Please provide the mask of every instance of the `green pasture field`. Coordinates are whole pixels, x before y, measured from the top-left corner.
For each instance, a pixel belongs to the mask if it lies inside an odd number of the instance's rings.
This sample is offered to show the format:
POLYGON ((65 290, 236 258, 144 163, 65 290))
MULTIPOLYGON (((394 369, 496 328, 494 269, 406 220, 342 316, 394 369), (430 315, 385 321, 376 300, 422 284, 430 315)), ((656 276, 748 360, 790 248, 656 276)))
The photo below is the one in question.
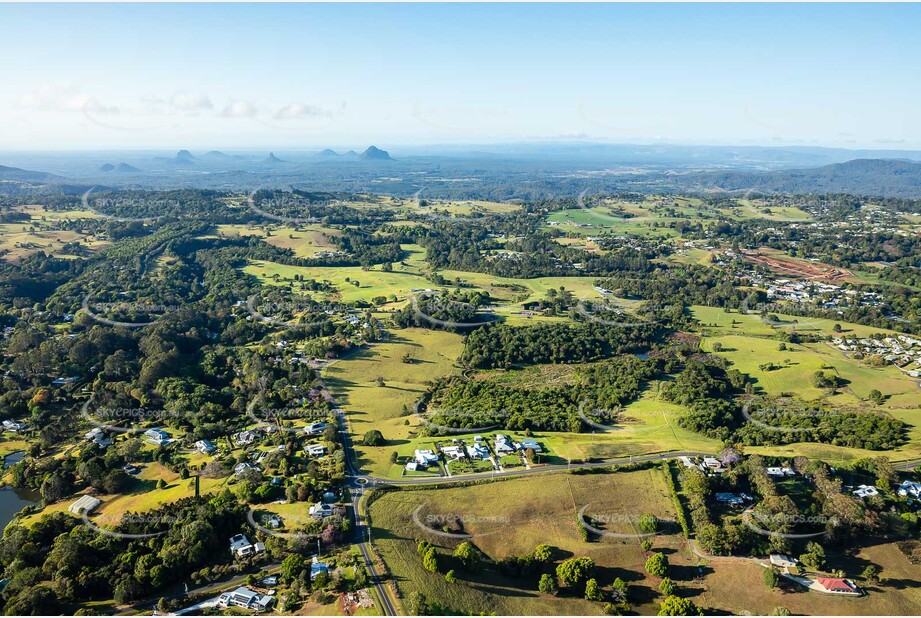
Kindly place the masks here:
MULTIPOLYGON (((577 516, 584 506, 584 513, 609 522, 604 530, 620 534, 634 534, 638 531, 633 522, 646 512, 671 523, 675 518, 663 473, 659 468, 639 471, 582 475, 553 474, 460 488, 390 492, 371 504, 372 537, 406 599, 418 590, 458 614, 535 615, 600 615, 602 606, 565 592, 557 597, 538 594, 536 576, 530 579, 506 578, 489 566, 475 575, 456 570, 460 581, 449 585, 441 574, 433 574, 422 568, 415 541, 423 538, 438 546, 444 565, 450 565, 449 554, 459 541, 434 534, 415 524, 450 515, 458 516, 465 522, 464 531, 476 535, 470 540, 493 560, 531 552, 541 542, 555 548, 557 560, 571 556, 590 556, 598 566, 597 578, 603 587, 610 586, 615 577, 622 577, 631 584, 633 596, 643 601, 635 608, 642 613, 656 613, 654 589, 659 579, 644 575, 643 567, 646 557, 637 538, 602 537, 591 544, 583 540, 577 516), (414 521, 413 511, 419 509, 414 521)), ((668 524, 667 533, 655 537, 654 547, 667 552, 678 573, 691 576, 696 559, 690 555, 677 526, 668 524)))

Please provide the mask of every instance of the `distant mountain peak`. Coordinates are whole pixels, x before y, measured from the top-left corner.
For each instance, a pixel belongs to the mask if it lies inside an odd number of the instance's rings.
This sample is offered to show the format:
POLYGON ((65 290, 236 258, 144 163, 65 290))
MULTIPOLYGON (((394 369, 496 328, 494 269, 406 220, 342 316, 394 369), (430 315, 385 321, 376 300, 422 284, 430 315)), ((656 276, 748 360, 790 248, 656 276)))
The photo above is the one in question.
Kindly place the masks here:
POLYGON ((286 161, 275 156, 273 152, 270 152, 268 156, 265 160, 266 163, 273 164, 278 163, 282 163, 286 162, 286 161))
POLYGON ((187 150, 183 149, 178 151, 175 158, 178 160, 183 160, 194 161, 195 157, 187 150))
POLYGON ((317 156, 322 157, 340 157, 339 153, 331 149, 327 148, 317 153, 317 156))
POLYGON ((114 170, 116 166, 110 163, 104 163, 106 164, 101 165, 99 169, 99 171, 104 172, 110 172, 114 170))
POLYGON ((380 149, 373 145, 370 145, 360 156, 362 160, 392 160, 388 152, 380 149))

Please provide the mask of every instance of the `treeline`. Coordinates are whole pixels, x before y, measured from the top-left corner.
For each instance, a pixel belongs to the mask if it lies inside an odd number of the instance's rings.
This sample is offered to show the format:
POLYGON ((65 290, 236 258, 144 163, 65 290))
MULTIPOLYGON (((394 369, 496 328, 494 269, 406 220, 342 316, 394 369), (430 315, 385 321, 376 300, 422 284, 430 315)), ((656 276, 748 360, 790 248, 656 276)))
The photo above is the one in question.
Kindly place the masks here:
POLYGON ((522 327, 501 324, 482 328, 474 331, 467 338, 462 360, 471 367, 484 368, 510 368, 517 365, 552 363, 576 363, 593 361, 614 355, 647 350, 665 335, 665 330, 655 324, 646 323, 625 327, 588 321, 580 323, 551 323, 522 327))
POLYGON ((641 359, 631 356, 620 356, 577 370, 578 381, 574 384, 543 389, 519 388, 493 381, 453 376, 436 381, 423 426, 433 433, 439 433, 439 428, 467 429, 497 426, 510 430, 538 430, 576 432, 592 429, 591 423, 614 424, 623 421, 618 418, 619 409, 639 397, 644 383, 658 376, 669 363, 661 360, 641 359))

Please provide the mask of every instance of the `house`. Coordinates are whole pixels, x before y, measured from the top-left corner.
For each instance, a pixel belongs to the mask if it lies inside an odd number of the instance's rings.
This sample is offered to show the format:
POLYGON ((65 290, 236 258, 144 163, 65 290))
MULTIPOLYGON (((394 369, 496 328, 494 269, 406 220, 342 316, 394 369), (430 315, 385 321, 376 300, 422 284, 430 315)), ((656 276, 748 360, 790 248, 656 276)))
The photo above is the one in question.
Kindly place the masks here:
POLYGON ((862 499, 869 497, 874 497, 879 495, 878 489, 874 486, 863 485, 859 485, 852 493, 856 496, 862 499))
POLYGON ((489 448, 482 444, 476 444, 468 448, 468 451, 471 453, 471 457, 475 459, 482 459, 484 460, 490 458, 490 453, 489 448))
POLYGON ((515 449, 506 436, 501 434, 497 434, 494 439, 494 444, 495 450, 497 454, 511 453, 515 452, 515 449))
POLYGON ((135 475, 140 473, 140 469, 132 464, 129 464, 122 467, 123 471, 130 475, 135 475))
POLYGON ((318 558, 314 556, 311 565, 310 577, 312 582, 320 573, 328 573, 329 569, 327 564, 319 562, 318 558))
POLYGON ((326 424, 322 422, 315 422, 305 427, 305 432, 309 435, 313 436, 317 436, 322 435, 326 428, 326 424))
POLYGON ((542 452, 542 448, 535 440, 531 439, 526 439, 521 442, 521 446, 522 446, 524 450, 530 449, 537 453, 542 452))
POLYGON ((239 534, 232 537, 229 542, 230 544, 230 550, 235 557, 241 557, 266 551, 263 543, 258 543, 252 544, 245 535, 239 534))
POLYGON ((417 471, 418 469, 418 462, 416 461, 409 461, 405 466, 405 470, 408 471, 417 471))
POLYGON ((323 456, 327 454, 327 447, 322 444, 313 444, 305 446, 305 451, 309 457, 319 457, 323 456))
POLYGON ((782 554, 769 554, 769 560, 772 565, 781 568, 794 568, 799 564, 799 560, 782 554))
POLYGON ((200 453, 205 454, 210 454, 216 451, 217 447, 207 439, 203 439, 196 442, 194 446, 200 453))
POLYGON ((839 594, 856 595, 861 595, 860 589, 850 580, 839 578, 831 578, 819 577, 816 580, 820 587, 827 592, 839 594))
POLYGON ((766 467, 766 474, 773 477, 782 477, 795 476, 796 472, 792 469, 787 467, 766 467))
POLYGON ((236 445, 248 445, 260 438, 261 432, 257 429, 249 429, 251 430, 246 430, 233 435, 232 439, 236 445))
POLYGON ((112 440, 102 431, 100 430, 92 436, 91 441, 97 446, 103 449, 105 449, 112 445, 112 440))
POLYGON ((89 495, 83 495, 68 508, 69 512, 79 515, 88 515, 101 504, 101 500, 89 495))
POLYGON ((323 502, 319 502, 309 507, 309 514, 314 517, 320 519, 333 515, 334 511, 332 506, 323 502))
POLYGON ((230 606, 240 607, 257 611, 265 611, 271 608, 275 601, 274 597, 262 594, 245 587, 240 587, 231 592, 221 594, 218 600, 218 604, 225 607, 230 606))
POLYGON ((897 494, 904 497, 909 496, 916 498, 921 498, 921 483, 905 480, 897 489, 897 494))
POLYGON ((709 471, 718 473, 722 471, 722 463, 717 459, 713 457, 704 457, 703 460, 702 468, 705 472, 709 471))
POLYGON ((742 506, 745 502, 743 498, 732 493, 715 493, 715 498, 718 502, 731 505, 729 506, 742 506))
POLYGON ((161 446, 170 442, 171 436, 165 431, 161 429, 150 429, 144 432, 145 438, 150 442, 161 446))
POLYGON ((256 470, 257 468, 253 465, 249 463, 245 462, 237 463, 234 468, 234 472, 235 476, 239 476, 248 470, 256 470))
POLYGON ((442 453, 448 458, 453 460, 457 460, 466 457, 466 454, 463 447, 457 446, 446 446, 441 449, 442 453))
POLYGON ((23 422, 17 422, 9 420, 2 421, 2 425, 5 430, 15 432, 19 432, 23 430, 27 427, 27 423, 23 422))
POLYGON ((269 587, 278 585, 279 581, 279 575, 269 575, 260 580, 260 584, 264 586, 269 586, 269 587))
POLYGON ((696 464, 687 456, 682 456, 678 458, 681 464, 686 468, 697 468, 696 464))
POLYGON ((414 451, 414 457, 418 465, 423 467, 427 467, 431 465, 437 465, 439 460, 438 456, 434 454, 434 451, 418 449, 414 451))

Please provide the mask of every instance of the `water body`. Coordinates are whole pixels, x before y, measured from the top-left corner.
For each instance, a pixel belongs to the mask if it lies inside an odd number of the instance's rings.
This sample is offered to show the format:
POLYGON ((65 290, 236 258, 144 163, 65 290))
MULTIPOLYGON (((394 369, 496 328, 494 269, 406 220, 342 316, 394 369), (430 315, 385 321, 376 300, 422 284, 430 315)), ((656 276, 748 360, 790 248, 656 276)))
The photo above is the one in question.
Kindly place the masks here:
MULTIPOLYGON (((18 491, 9 486, 0 488, 0 530, 7 525, 13 520, 14 515, 25 507, 36 504, 40 501, 40 497, 33 492, 18 491)), ((4 464, 8 467, 22 460, 25 455, 25 451, 20 451, 4 457, 4 464)))

